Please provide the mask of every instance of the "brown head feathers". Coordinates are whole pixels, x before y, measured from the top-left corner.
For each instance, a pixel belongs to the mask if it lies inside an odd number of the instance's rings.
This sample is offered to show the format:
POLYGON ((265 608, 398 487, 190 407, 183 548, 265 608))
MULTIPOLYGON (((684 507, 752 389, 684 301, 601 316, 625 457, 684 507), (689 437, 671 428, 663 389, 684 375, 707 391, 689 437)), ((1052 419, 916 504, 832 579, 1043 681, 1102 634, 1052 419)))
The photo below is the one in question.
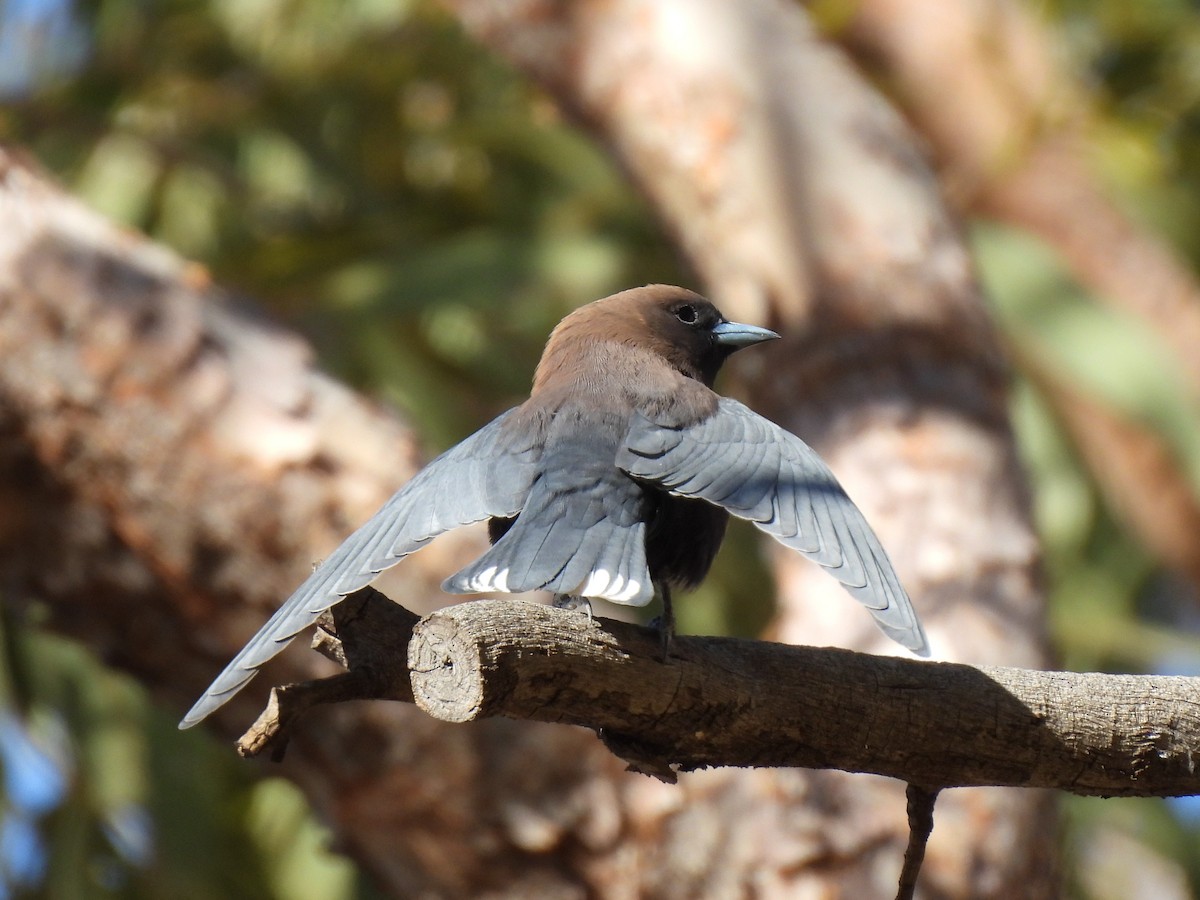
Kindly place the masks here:
POLYGON ((571 379, 589 357, 597 356, 624 369, 645 365, 649 356, 661 360, 673 372, 711 387, 723 362, 740 347, 779 336, 773 332, 751 326, 732 325, 710 301, 695 292, 679 287, 656 284, 627 290, 583 306, 565 317, 551 334, 534 377, 533 395, 558 378, 571 379), (625 347, 625 351, 614 351, 615 346, 625 347))

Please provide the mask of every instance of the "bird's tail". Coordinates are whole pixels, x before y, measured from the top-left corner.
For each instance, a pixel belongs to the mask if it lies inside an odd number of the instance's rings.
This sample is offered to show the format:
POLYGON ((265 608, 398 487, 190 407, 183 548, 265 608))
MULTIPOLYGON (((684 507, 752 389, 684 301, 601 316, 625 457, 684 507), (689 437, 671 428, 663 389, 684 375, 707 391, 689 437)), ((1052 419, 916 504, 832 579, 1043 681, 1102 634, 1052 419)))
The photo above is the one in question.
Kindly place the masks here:
POLYGON ((605 516, 583 520, 568 513, 549 514, 552 503, 541 505, 533 498, 508 532, 484 555, 446 580, 441 587, 449 593, 520 592, 543 589, 561 594, 605 599, 622 604, 644 606, 653 598, 653 589, 646 560, 645 545, 646 524, 639 522, 619 522, 605 516))

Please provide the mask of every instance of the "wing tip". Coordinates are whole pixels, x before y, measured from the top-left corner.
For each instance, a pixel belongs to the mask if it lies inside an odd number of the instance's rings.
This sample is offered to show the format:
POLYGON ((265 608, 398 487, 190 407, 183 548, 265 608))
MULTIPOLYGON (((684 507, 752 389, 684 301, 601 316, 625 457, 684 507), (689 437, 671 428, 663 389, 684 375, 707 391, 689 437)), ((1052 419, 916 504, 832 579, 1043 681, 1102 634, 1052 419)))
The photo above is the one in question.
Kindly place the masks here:
POLYGON ((177 726, 178 730, 185 731, 190 729, 205 719, 221 705, 220 703, 212 705, 213 697, 207 693, 198 700, 179 722, 177 726))
POLYGON ((916 656, 925 659, 930 658, 932 654, 930 643, 921 623, 912 607, 907 605, 908 621, 902 624, 888 624, 880 617, 876 616, 877 621, 885 635, 903 647, 916 656))
POLYGON ((258 673, 260 666, 256 665, 250 668, 240 667, 236 658, 194 704, 179 722, 177 726, 178 730, 187 730, 198 724, 224 705, 245 687, 258 673), (241 677, 229 687, 219 687, 233 671, 240 671, 241 677))
POLYGON ((915 655, 923 659, 927 659, 931 657, 932 653, 929 643, 923 631, 918 627, 917 636, 917 640, 905 643, 909 650, 915 655))

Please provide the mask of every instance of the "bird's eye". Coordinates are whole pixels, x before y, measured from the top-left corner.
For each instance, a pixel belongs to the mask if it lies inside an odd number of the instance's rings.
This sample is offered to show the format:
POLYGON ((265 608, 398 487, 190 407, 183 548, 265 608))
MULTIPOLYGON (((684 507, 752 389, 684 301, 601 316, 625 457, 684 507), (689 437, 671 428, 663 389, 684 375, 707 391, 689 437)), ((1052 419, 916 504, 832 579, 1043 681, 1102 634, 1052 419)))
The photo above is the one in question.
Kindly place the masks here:
POLYGON ((679 306, 675 311, 676 316, 683 324, 692 325, 696 323, 698 319, 698 315, 695 307, 688 305, 679 306))

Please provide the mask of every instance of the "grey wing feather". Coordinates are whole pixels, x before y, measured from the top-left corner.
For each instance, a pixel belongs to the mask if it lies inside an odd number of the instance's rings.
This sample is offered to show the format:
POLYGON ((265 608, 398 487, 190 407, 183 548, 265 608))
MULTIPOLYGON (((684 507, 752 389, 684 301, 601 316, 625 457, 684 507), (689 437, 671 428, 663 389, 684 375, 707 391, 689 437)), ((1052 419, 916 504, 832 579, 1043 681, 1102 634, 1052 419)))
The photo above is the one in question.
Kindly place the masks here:
POLYGON ((344 542, 300 586, 235 657, 181 721, 180 728, 193 726, 225 703, 248 682, 262 665, 281 651, 295 635, 314 623, 320 615, 351 593, 369 584, 380 571, 390 567, 447 530, 494 516, 513 516, 520 510, 535 475, 536 451, 532 446, 514 446, 502 426, 510 411, 435 459, 388 500, 386 504, 344 542))
POLYGON ((494 591, 519 592, 544 589, 561 594, 600 598, 631 605, 644 605, 652 599, 653 591, 645 554, 645 524, 642 520, 642 488, 612 464, 612 454, 597 450, 594 436, 589 442, 563 442, 546 451, 542 461, 540 477, 532 489, 523 510, 509 531, 483 556, 445 581, 442 589, 455 594, 494 591))
POLYGON ((716 413, 698 424, 682 427, 663 425, 636 414, 617 459, 618 466, 636 478, 657 484, 676 495, 700 498, 725 508, 733 515, 754 522, 757 527, 826 568, 872 613, 881 629, 890 637, 919 655, 928 655, 928 641, 909 599, 882 545, 862 514, 815 451, 805 443, 731 398, 721 398, 716 413))

